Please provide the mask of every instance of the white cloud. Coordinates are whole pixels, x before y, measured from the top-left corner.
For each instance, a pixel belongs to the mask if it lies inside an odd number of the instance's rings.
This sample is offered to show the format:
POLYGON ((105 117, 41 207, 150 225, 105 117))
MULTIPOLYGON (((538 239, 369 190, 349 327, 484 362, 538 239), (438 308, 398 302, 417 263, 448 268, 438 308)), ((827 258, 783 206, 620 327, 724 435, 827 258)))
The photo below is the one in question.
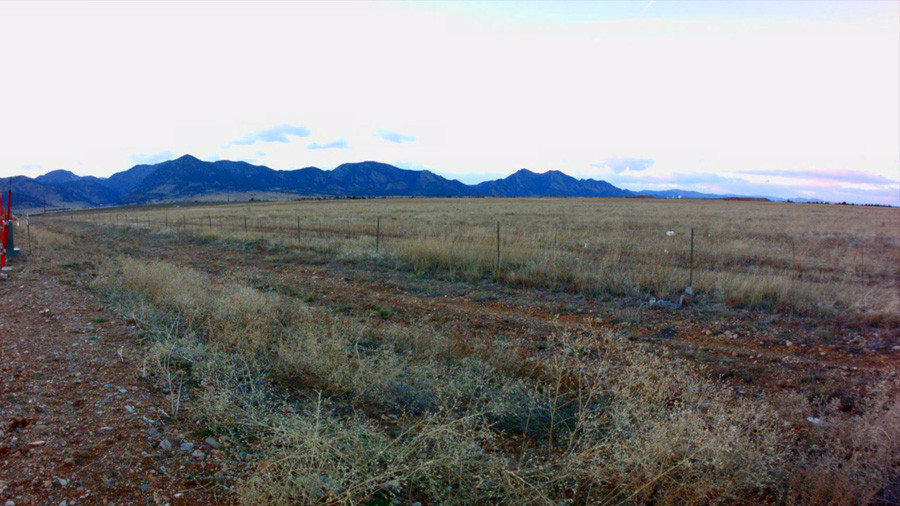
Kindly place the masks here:
POLYGON ((307 145, 307 149, 311 150, 328 149, 345 149, 349 148, 349 144, 347 143, 346 139, 342 138, 337 140, 322 144, 323 143, 314 142, 307 145))
POLYGON ((623 157, 612 157, 594 165, 595 167, 608 169, 617 174, 627 171, 642 171, 648 169, 653 165, 654 161, 650 159, 623 157))
POLYGON ((413 142, 417 139, 414 136, 406 135, 396 132, 384 129, 378 131, 377 135, 383 139, 393 143, 402 144, 413 142))
POLYGON ((17 174, 24 163, 104 175, 127 168, 135 153, 216 154, 226 159, 253 158, 276 169, 315 165, 328 168, 350 160, 401 160, 455 174, 509 173, 523 166, 538 171, 557 169, 582 177, 598 174, 597 160, 624 155, 655 161, 650 173, 727 173, 752 170, 797 171, 859 171, 896 179, 900 162, 900 32, 897 2, 737 2, 655 2, 641 14, 647 4, 630 2, 451 4, 413 3, 124 3, 0 4, 0 44, 18 49, 0 54, 0 66, 13 78, 0 81, 5 120, 0 123, 0 175, 17 174), (298 140, 311 131, 320 139, 353 138, 347 149, 310 149, 298 140), (415 142, 396 143, 374 135, 385 124, 403 140, 415 133, 415 142))
POLYGON ((273 142, 286 143, 291 142, 290 137, 305 137, 311 134, 310 130, 307 127, 282 124, 270 128, 247 134, 239 139, 228 142, 223 148, 227 148, 236 145, 251 145, 260 142, 273 142))

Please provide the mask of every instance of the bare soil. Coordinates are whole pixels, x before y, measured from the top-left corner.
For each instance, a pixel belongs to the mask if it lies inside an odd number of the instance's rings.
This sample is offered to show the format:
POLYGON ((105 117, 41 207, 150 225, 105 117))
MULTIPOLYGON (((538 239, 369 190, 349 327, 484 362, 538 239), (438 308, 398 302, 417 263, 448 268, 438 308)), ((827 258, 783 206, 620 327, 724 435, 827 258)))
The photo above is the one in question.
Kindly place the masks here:
POLYGON ((141 344, 133 327, 105 309, 95 294, 81 286, 77 275, 46 262, 19 257, 12 260, 13 269, 0 282, 0 504, 192 504, 229 502, 223 466, 225 448, 216 450, 204 443, 206 438, 190 420, 190 407, 187 399, 177 420, 167 416, 170 405, 165 394, 142 378, 141 344), (181 450, 181 442, 192 442, 203 455, 181 450), (159 446, 164 439, 173 444, 169 451, 159 446))
MULTIPOLYGON (((774 390, 797 390, 826 401, 835 397, 850 411, 871 383, 897 374, 900 363, 900 339, 897 329, 780 313, 751 312, 703 303, 680 309, 647 305, 645 301, 623 298, 606 301, 568 292, 498 284, 488 280, 455 279, 445 274, 397 270, 383 263, 340 261, 294 248, 274 249, 176 236, 150 241, 139 232, 117 234, 114 241, 96 247, 99 256, 123 254, 187 265, 211 274, 216 279, 239 279, 259 289, 276 292, 345 314, 407 325, 429 325, 469 345, 500 339, 513 344, 523 357, 543 351, 547 340, 561 328, 613 331, 639 343, 666 348, 705 367, 710 375, 727 382, 742 395, 763 396, 774 390)), ((158 504, 233 503, 227 485, 245 466, 224 442, 219 450, 205 443, 207 435, 192 416, 189 397, 184 400, 178 418, 167 416, 171 408, 167 394, 142 376, 141 343, 136 329, 104 306, 98 295, 81 285, 94 269, 89 260, 56 265, 38 257, 16 260, 8 279, 0 280, 0 501, 18 504, 158 504), (203 456, 179 449, 182 442, 193 443, 203 456), (159 446, 164 439, 173 445, 169 451, 159 446)))

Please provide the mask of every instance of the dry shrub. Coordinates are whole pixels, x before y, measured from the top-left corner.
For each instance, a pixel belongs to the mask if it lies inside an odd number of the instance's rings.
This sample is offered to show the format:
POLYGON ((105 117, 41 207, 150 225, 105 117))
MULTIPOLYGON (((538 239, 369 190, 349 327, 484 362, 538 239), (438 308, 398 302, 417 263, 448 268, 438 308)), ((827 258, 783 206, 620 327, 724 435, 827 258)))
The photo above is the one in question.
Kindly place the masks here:
POLYGON ((462 348, 433 328, 360 321, 302 305, 291 298, 260 292, 238 284, 216 285, 202 273, 170 264, 122 259, 108 266, 102 281, 110 292, 120 292, 141 321, 156 325, 158 341, 149 349, 148 362, 172 393, 185 385, 197 385, 198 411, 210 425, 261 445, 265 456, 239 491, 245 503, 287 504, 324 502, 355 503, 413 497, 450 503, 535 504, 563 498, 589 504, 624 503, 691 504, 723 503, 784 496, 789 503, 841 503, 872 500, 898 475, 900 411, 894 394, 898 385, 885 385, 856 416, 842 413, 833 405, 822 407, 825 423, 797 443, 785 430, 785 420, 765 402, 740 399, 671 355, 649 351, 609 333, 561 331, 548 340, 548 349, 515 368, 506 363, 516 354, 501 342, 462 348), (400 415, 385 424, 365 418, 364 411, 400 415), (278 387, 287 387, 294 398, 290 403, 278 400, 278 387), (317 391, 325 397, 311 404, 296 400, 317 391))
POLYGON ((272 353, 283 334, 282 329, 289 326, 294 318, 295 309, 289 308, 279 296, 259 291, 246 286, 235 285, 222 286, 213 297, 206 330, 221 345, 251 353, 272 353))
MULTIPOLYGON (((71 248, 74 238, 72 235, 67 235, 53 231, 46 227, 42 226, 32 226, 32 248, 40 248, 44 254, 49 250, 64 249, 71 248)), ((21 245, 25 243, 23 235, 21 231, 22 227, 16 230, 16 244, 22 249, 21 245)))
POLYGON ((484 376, 463 375, 460 371, 438 359, 441 347, 437 338, 428 346, 431 357, 405 353, 403 341, 389 342, 353 319, 302 306, 292 299, 235 284, 215 285, 201 272, 163 262, 140 262, 126 257, 107 268, 103 283, 106 289, 130 295, 130 312, 145 311, 135 320, 200 336, 215 348, 267 361, 269 371, 289 384, 300 385, 306 389, 318 389, 359 402, 413 412, 436 411, 441 407, 460 404, 459 394, 447 387, 481 380, 484 376), (161 317, 150 308, 156 308, 167 316, 161 317))
POLYGON ((815 413, 819 423, 809 423, 805 418, 798 421, 810 431, 808 437, 800 440, 802 454, 789 479, 789 502, 799 504, 843 505, 873 503, 877 501, 893 504, 900 500, 900 415, 900 384, 896 380, 883 382, 869 392, 858 407, 858 413, 843 413, 837 399, 816 409, 805 399, 795 400, 794 413, 801 415, 815 413))
POLYGON ((495 255, 489 245, 476 243, 461 243, 448 248, 448 244, 444 241, 432 239, 430 240, 402 241, 392 244, 392 250, 397 257, 410 262, 415 269, 422 271, 440 270, 479 276, 494 270, 496 265, 495 255))
POLYGON ((199 388, 197 392, 197 412, 209 427, 218 432, 229 432, 241 438, 251 441, 262 435, 256 433, 258 421, 269 413, 279 409, 278 398, 264 368, 264 363, 243 356, 212 349, 205 345, 205 354, 202 360, 197 361, 192 369, 192 373, 199 388))
POLYGON ((326 411, 321 402, 305 413, 272 417, 266 420, 268 459, 258 465, 241 490, 240 497, 244 504, 356 504, 371 500, 388 500, 398 497, 409 497, 410 493, 438 498, 452 504, 533 503, 535 499, 509 482, 506 460, 483 450, 483 444, 493 436, 479 426, 477 417, 453 418, 442 415, 429 415, 404 423, 397 436, 392 436, 372 422, 356 417, 339 417, 326 411))
MULTIPOLYGON (((776 485, 787 457, 787 448, 780 417, 765 403, 737 400, 720 386, 703 379, 699 373, 670 356, 658 356, 634 347, 632 343, 606 336, 601 338, 604 357, 579 369, 557 365, 558 375, 567 374, 570 391, 577 395, 569 405, 569 433, 559 431, 559 443, 567 451, 557 464, 556 476, 572 475, 576 498, 589 503, 621 503, 693 504, 726 503, 762 495, 776 485)), ((565 417, 565 405, 556 400, 557 417, 565 417)), ((577 354, 580 345, 576 342, 568 346, 577 354)))
POLYGON ((409 353, 402 339, 395 342, 383 339, 385 334, 373 332, 368 328, 349 319, 327 314, 322 311, 311 311, 306 317, 292 326, 289 340, 284 338, 278 350, 276 366, 272 368, 280 377, 295 378, 307 388, 315 388, 359 402, 412 413, 432 412, 470 402, 466 397, 477 390, 473 383, 481 381, 489 383, 491 368, 475 357, 465 357, 450 364, 440 360, 441 349, 439 344, 421 346, 420 353, 409 353))
POLYGON ((720 274, 710 282, 715 284, 726 305, 733 308, 742 308, 772 311, 789 311, 807 315, 830 314, 846 309, 853 297, 852 286, 806 282, 788 277, 761 272, 757 274, 738 274, 734 273, 720 274), (823 294, 832 294, 825 298, 823 294))
POLYGON ((598 472, 599 482, 613 484, 614 497, 660 504, 687 504, 728 503, 760 495, 775 486, 786 457, 786 447, 775 412, 757 403, 741 403, 729 408, 720 400, 712 398, 708 402, 708 408, 677 403, 664 411, 650 408, 641 400, 619 400, 610 407, 612 427, 604 449, 608 459, 598 467, 585 466, 588 470, 598 472))
POLYGON ((186 325, 196 324, 205 316, 212 301, 213 292, 209 277, 196 270, 180 267, 170 263, 158 261, 143 261, 128 257, 122 257, 104 271, 106 275, 100 282, 109 290, 113 290, 129 296, 144 299, 160 309, 171 313, 173 317, 186 325))

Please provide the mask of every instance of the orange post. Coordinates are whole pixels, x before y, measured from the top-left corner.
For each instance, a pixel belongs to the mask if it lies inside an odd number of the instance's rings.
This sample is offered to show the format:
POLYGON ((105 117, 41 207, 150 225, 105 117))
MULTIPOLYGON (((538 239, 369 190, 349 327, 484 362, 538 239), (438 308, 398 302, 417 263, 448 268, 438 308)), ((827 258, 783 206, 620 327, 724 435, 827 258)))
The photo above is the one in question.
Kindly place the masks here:
POLYGON ((7 251, 6 251, 8 232, 8 224, 4 221, 0 230, 0 268, 6 267, 7 251))
MULTIPOLYGON (((0 194, 0 268, 6 267, 6 259, 7 255, 6 251, 7 243, 7 236, 8 218, 4 219, 3 210, 3 203, 2 194, 0 194)), ((9 214, 9 207, 7 207, 7 217, 9 214)), ((11 197, 11 190, 10 192, 10 199, 11 197)))
POLYGON ((5 215, 4 212, 2 194, 0 194, 0 268, 6 267, 9 231, 9 227, 11 222, 11 188, 8 193, 5 211, 5 215))

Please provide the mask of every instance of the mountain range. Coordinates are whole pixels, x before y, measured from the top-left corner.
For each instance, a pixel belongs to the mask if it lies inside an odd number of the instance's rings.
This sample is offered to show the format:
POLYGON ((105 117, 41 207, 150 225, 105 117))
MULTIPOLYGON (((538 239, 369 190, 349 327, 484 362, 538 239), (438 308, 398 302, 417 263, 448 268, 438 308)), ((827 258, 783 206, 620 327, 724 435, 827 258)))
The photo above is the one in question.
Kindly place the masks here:
POLYGON ((574 178, 558 171, 538 173, 522 169, 505 178, 469 185, 427 171, 407 170, 387 164, 371 161, 343 164, 332 170, 324 170, 314 167, 291 170, 278 170, 238 161, 205 162, 188 154, 179 158, 152 165, 138 165, 109 177, 79 176, 67 170, 56 170, 35 178, 16 176, 8 179, 13 191, 13 204, 15 210, 74 208, 195 200, 199 198, 225 200, 225 194, 254 195, 263 200, 267 194, 288 194, 317 197, 384 197, 388 196, 439 197, 626 197, 645 196, 663 198, 727 198, 735 195, 716 195, 676 190, 635 192, 618 188, 604 181, 574 178))

